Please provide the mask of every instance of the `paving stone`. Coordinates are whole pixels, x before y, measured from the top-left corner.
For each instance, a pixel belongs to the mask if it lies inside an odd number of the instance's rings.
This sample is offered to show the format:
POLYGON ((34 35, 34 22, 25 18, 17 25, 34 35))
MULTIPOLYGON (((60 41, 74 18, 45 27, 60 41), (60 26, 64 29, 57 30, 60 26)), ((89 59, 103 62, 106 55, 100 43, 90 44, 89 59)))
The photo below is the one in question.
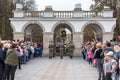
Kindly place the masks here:
POLYGON ((86 61, 82 60, 82 58, 77 57, 73 57, 73 59, 71 59, 67 56, 66 55, 63 59, 59 59, 61 58, 57 56, 56 57, 52 59, 48 59, 48 57, 42 57, 41 59, 41 57, 30 60, 27 64, 22 65, 22 70, 18 70, 18 68, 15 75, 15 80, 97 80, 97 70, 90 65, 86 61))

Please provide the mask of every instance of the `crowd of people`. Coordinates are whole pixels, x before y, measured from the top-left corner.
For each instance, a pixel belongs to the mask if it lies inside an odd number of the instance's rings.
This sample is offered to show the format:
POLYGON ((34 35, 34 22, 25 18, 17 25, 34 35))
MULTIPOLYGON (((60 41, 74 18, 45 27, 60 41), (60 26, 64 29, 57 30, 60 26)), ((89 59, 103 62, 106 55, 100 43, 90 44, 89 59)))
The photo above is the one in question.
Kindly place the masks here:
POLYGON ((88 61, 88 63, 92 66, 96 67, 98 72, 98 80, 120 80, 119 68, 120 66, 119 66, 120 50, 120 46, 118 42, 114 39, 109 41, 104 42, 94 41, 88 42, 84 42, 82 46, 82 51, 83 59, 87 61, 88 61))
POLYGON ((23 69, 21 68, 21 64, 26 64, 30 60, 36 57, 42 57, 43 44, 42 43, 36 44, 38 43, 34 43, 22 41, 15 42, 13 41, 8 41, 0 43, 0 80, 7 80, 5 79, 10 80, 14 80, 15 72, 18 66, 19 70, 23 69))
MULTIPOLYGON (((114 39, 113 40, 105 42, 94 41, 88 42, 84 42, 82 45, 82 51, 83 59, 87 61, 92 66, 97 68, 98 74, 98 80, 120 80, 119 68, 120 66, 119 64, 120 60, 119 61, 120 55, 120 46, 118 42, 114 39)), ((36 43, 21 41, 13 42, 15 41, 6 41, 8 42, 4 42, 0 43, 0 80, 14 80, 15 72, 17 68, 21 70, 22 69, 21 64, 26 64, 30 60, 36 57, 42 57, 43 44, 41 43, 38 44, 36 43)), ((49 46, 50 54, 49 52, 49 57, 50 59, 53 55, 54 57, 54 47, 56 47, 52 44, 54 42, 51 42, 51 44, 49 46)), ((70 57, 73 56, 73 51, 74 47, 72 42, 68 45, 71 46, 72 46, 68 52, 70 52, 70 57)), ((62 52, 62 56, 63 56, 63 52, 62 52)), ((64 50, 59 50, 61 51, 63 51, 64 50)), ((60 56, 62 59, 61 55, 60 56)))

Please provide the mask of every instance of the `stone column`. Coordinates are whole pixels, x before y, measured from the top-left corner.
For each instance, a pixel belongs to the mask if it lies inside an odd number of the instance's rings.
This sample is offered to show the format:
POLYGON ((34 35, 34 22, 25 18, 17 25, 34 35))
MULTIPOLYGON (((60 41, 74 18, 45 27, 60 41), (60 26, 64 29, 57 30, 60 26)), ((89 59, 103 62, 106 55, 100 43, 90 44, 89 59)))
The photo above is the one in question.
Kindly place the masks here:
POLYGON ((72 55, 77 56, 81 56, 82 52, 81 54, 81 47, 83 40, 83 34, 80 32, 77 32, 73 33, 73 42, 75 46, 74 54, 72 55))
POLYGON ((107 41, 111 41, 109 40, 113 39, 113 33, 111 32, 106 32, 104 33, 103 34, 103 42, 107 41))
POLYGON ((48 56, 49 52, 49 47, 48 49, 49 45, 49 41, 53 41, 53 33, 49 32, 45 32, 44 34, 43 32, 43 56, 48 56))
POLYGON ((22 32, 13 32, 14 40, 19 40, 17 39, 21 40, 24 40, 24 33, 22 32))

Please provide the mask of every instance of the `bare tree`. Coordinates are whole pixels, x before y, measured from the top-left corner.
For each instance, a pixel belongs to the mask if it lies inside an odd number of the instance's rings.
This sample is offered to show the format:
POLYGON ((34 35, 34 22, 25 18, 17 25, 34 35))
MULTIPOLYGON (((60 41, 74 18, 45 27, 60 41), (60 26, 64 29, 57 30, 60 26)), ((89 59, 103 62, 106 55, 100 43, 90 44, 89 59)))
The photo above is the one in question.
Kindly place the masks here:
POLYGON ((18 3, 23 5, 23 9, 26 11, 31 10, 37 10, 37 6, 35 2, 35 0, 15 0, 13 1, 15 4, 18 3))

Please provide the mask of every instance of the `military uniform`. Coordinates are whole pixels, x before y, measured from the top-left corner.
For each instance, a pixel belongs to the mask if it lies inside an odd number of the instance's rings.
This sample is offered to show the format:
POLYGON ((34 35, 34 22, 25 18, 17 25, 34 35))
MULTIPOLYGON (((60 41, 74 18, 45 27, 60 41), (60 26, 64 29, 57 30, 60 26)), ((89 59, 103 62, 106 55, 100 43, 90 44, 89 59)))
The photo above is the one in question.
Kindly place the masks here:
POLYGON ((52 41, 49 45, 49 59, 52 59, 54 52, 54 43, 52 41))
POLYGON ((63 59, 64 49, 64 44, 62 42, 60 45, 60 49, 59 47, 60 51, 60 58, 63 59))
POLYGON ((69 55, 72 60, 74 50, 74 46, 73 42, 71 42, 68 47, 69 49, 69 55))

